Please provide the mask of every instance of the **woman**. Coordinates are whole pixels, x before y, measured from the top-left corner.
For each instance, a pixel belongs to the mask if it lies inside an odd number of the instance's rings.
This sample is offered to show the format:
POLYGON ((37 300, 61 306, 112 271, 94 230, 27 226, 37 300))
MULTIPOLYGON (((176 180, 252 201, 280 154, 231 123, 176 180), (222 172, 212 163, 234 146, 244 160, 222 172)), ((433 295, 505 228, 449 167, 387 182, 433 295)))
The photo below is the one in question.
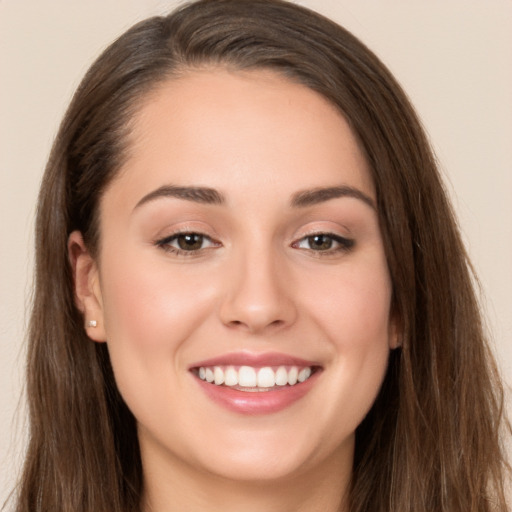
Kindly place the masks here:
POLYGON ((385 67, 352 35, 316 14, 284 2, 219 0, 194 3, 165 18, 152 18, 134 27, 106 50, 86 75, 64 119, 49 162, 40 195, 37 229, 37 280, 30 336, 28 386, 31 416, 31 436, 17 511, 181 510, 504 511, 504 458, 499 444, 502 398, 498 377, 484 339, 467 259, 428 144, 410 104, 385 67))

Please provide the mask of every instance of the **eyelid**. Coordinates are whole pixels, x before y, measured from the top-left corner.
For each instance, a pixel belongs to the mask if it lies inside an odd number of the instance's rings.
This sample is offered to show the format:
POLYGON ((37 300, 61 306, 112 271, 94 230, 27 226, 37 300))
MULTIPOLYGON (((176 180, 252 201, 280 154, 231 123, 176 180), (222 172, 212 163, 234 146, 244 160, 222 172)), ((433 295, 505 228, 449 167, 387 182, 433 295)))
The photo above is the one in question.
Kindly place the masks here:
POLYGON ((196 235, 201 236, 204 240, 208 240, 213 243, 216 243, 211 237, 205 234, 198 231, 184 230, 186 231, 180 231, 161 238, 155 241, 156 244, 167 244, 177 239, 181 236, 190 235, 196 235))
POLYGON ((161 242, 171 239, 180 235, 191 234, 195 234, 200 235, 213 241, 217 241, 218 235, 209 224, 201 220, 188 220, 170 224, 159 230, 153 237, 153 242, 155 245, 161 242))
POLYGON ((318 256, 327 256, 342 252, 347 252, 353 249, 355 242, 354 238, 349 238, 327 230, 320 230, 315 230, 305 234, 299 238, 296 239, 291 245, 293 248, 300 249, 314 253, 318 256), (312 248, 305 247, 301 247, 300 244, 315 236, 324 236, 331 239, 337 246, 333 248, 329 248, 324 250, 316 250, 312 248))
POLYGON ((165 251, 181 256, 198 256, 206 251, 216 247, 220 247, 222 244, 210 236, 198 229, 194 229, 184 228, 185 229, 180 229, 168 235, 155 240, 154 245, 165 251), (210 243, 208 247, 204 247, 194 250, 187 250, 171 245, 171 243, 179 239, 179 237, 185 235, 197 235, 202 237, 202 241, 209 241, 210 243))

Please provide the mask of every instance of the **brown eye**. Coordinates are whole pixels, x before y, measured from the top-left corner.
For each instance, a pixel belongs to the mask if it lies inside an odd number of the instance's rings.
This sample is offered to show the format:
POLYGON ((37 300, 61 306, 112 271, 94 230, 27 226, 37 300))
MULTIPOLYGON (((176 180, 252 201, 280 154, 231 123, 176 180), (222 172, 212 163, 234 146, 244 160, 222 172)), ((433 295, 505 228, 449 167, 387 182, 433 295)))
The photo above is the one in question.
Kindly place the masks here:
POLYGON ((323 234, 320 234, 307 237, 308 244, 310 249, 318 251, 323 251, 331 249, 333 245, 333 240, 330 236, 323 234))
POLYGON ((347 251, 353 248, 355 241, 335 234, 327 233, 317 233, 305 237, 292 244, 293 247, 300 249, 304 249, 315 252, 320 253, 324 252, 330 254, 347 251))
POLYGON ((155 245, 169 252, 182 255, 193 255, 196 253, 200 254, 203 250, 215 247, 220 247, 219 243, 214 241, 206 235, 199 233, 187 232, 185 233, 178 233, 164 238, 155 242, 155 245))
POLYGON ((204 237, 203 235, 195 233, 189 233, 185 234, 181 234, 176 237, 177 244, 180 249, 186 251, 195 251, 200 249, 203 247, 204 237))

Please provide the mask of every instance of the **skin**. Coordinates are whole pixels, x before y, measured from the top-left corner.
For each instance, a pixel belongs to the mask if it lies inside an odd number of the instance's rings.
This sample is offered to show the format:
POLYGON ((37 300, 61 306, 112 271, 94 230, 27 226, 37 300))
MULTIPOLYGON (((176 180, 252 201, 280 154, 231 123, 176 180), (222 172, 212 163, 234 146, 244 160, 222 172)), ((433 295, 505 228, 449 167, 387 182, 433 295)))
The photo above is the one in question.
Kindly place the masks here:
POLYGON ((376 209, 359 197, 336 197, 297 207, 290 204, 299 192, 320 187, 350 187, 375 202, 375 193, 368 166, 343 116, 317 93, 268 71, 235 72, 212 69, 192 72, 164 84, 146 98, 134 120, 128 160, 100 201, 101 248, 97 261, 89 254, 78 231, 70 235, 69 250, 75 273, 77 299, 86 320, 97 319, 97 327, 86 329, 91 340, 108 343, 118 388, 137 420, 145 480, 145 507, 154 512, 179 510, 314 511, 343 510, 354 450, 354 431, 373 403, 383 379, 390 350, 396 346, 395 326, 390 316, 391 286, 376 209), (250 353, 278 352, 317 362, 323 369, 308 393, 293 405, 272 414, 248 415, 225 409, 207 397, 189 370, 191 363, 241 350, 250 353), (220 191, 224 204, 206 204, 175 197, 142 198, 167 185, 206 187, 220 191), (201 248, 181 255, 156 243, 178 231, 204 233, 206 241, 201 248), (328 233, 354 241, 349 249, 335 242, 329 250, 319 250, 307 237, 315 233, 328 233))

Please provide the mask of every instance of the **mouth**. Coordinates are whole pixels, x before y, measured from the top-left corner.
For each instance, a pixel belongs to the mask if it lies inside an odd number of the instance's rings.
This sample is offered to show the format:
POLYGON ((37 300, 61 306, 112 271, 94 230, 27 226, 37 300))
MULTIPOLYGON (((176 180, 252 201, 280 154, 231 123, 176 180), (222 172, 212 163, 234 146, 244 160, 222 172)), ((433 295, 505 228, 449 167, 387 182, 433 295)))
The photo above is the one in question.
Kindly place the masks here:
POLYGON ((278 412, 288 407, 306 395, 313 387, 323 369, 321 365, 317 363, 281 354, 257 354, 240 353, 223 356, 194 364, 189 369, 199 386, 209 399, 233 412, 252 415, 278 412))
POLYGON ((242 366, 234 366, 216 365, 214 366, 201 366, 190 371, 201 380, 212 385, 227 387, 242 392, 265 392, 292 387, 305 382, 315 373, 321 369, 317 366, 299 366, 295 365, 289 366, 269 366, 257 367, 244 365, 242 366))

